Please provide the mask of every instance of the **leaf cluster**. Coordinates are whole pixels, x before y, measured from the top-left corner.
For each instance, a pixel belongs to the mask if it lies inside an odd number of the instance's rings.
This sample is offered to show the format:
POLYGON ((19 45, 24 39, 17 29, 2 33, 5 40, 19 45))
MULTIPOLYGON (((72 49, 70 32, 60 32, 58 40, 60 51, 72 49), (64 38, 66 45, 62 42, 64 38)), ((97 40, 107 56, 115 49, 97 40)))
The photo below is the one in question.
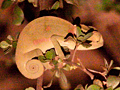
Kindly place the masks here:
POLYGON ((90 70, 92 72, 100 74, 107 80, 103 81, 99 79, 94 79, 92 84, 88 86, 88 83, 85 87, 85 88, 80 84, 73 90, 120 90, 120 87, 118 87, 120 83, 120 76, 110 75, 108 75, 108 74, 111 69, 115 69, 120 70, 120 67, 112 67, 113 63, 112 59, 109 65, 108 62, 105 60, 104 59, 105 64, 104 68, 102 67, 104 71, 105 72, 101 72, 93 70, 87 69, 90 70))
POLYGON ((1 9, 4 10, 12 6, 14 7, 11 13, 12 13, 13 20, 13 24, 17 25, 21 25, 23 21, 24 17, 24 14, 22 10, 18 5, 18 2, 21 2, 25 0, 4 0, 2 3, 1 9))
POLYGON ((7 54, 11 52, 13 50, 11 49, 16 49, 18 37, 19 36, 19 32, 16 36, 17 37, 14 37, 10 35, 7 36, 7 39, 0 42, 0 48, 2 48, 5 54, 7 54))

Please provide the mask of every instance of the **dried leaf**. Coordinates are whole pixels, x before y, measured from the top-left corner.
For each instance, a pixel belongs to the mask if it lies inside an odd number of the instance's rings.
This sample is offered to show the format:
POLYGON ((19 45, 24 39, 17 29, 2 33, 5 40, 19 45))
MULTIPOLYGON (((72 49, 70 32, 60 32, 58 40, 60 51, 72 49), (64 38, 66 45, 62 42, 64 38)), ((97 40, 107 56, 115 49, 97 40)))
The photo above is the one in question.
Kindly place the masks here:
POLYGON ((64 0, 69 4, 74 4, 74 0, 64 0))
POLYGON ((38 0, 28 0, 28 2, 33 4, 34 8, 35 7, 39 6, 36 4, 38 4, 38 0))
POLYGON ((113 60, 111 60, 109 66, 108 67, 108 71, 110 69, 113 64, 113 60))
POLYGON ((107 80, 107 87, 111 87, 110 86, 114 89, 115 88, 119 85, 120 81, 119 82, 119 77, 115 76, 109 76, 107 80))
POLYGON ((47 86, 43 86, 43 88, 47 88, 51 87, 53 81, 53 77, 50 82, 47 86))
POLYGON ((2 4, 1 9, 5 9, 9 7, 13 4, 13 1, 9 0, 4 0, 2 4))
POLYGON ((51 9, 55 9, 55 10, 59 8, 60 2, 58 1, 56 1, 51 8, 51 9))
POLYGON ((8 35, 7 38, 8 39, 12 41, 13 41, 13 37, 10 35, 8 35))
POLYGON ((56 71, 55 70, 53 76, 51 80, 47 86, 43 86, 43 88, 47 88, 51 87, 53 80, 55 76, 56 71))
POLYGON ((106 68, 108 68, 108 63, 106 59, 104 57, 104 63, 106 68))
POLYGON ((18 2, 22 2, 26 0, 18 0, 18 2))
POLYGON ((60 74, 58 69, 55 74, 56 77, 59 78, 60 78, 60 74))
POLYGON ((120 70, 120 67, 115 67, 112 69, 120 70))
POLYGON ((95 79, 93 82, 93 84, 97 85, 101 87, 103 87, 103 86, 102 82, 98 79, 95 79))

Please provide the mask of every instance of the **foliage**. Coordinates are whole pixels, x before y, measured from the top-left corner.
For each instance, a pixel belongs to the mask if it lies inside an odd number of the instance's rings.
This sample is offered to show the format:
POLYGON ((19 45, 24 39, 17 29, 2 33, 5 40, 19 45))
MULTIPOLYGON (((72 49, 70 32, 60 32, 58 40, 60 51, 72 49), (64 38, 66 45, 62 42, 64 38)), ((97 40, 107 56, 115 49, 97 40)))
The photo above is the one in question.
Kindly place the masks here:
POLYGON ((18 37, 19 33, 15 36, 17 37, 14 37, 10 35, 8 35, 6 40, 5 41, 1 41, 0 44, 0 48, 2 48, 5 54, 7 54, 11 52, 13 50, 11 49, 16 49, 18 37))
MULTIPOLYGON (((23 10, 19 7, 19 3, 26 1, 24 0, 4 0, 2 3, 1 9, 5 10, 6 9, 10 7, 14 7, 12 8, 13 10, 11 11, 13 19, 13 24, 16 25, 21 25, 24 20, 24 14, 23 10)), ((49 7, 49 10, 56 10, 60 8, 61 8, 65 7, 63 5, 63 0, 58 0, 51 6, 53 7, 49 7)), ((76 5, 81 2, 78 0, 64 0, 65 2, 69 4, 76 5)), ((34 7, 38 7, 39 5, 39 0, 28 0, 28 2, 33 4, 34 7)), ((38 14, 40 11, 39 9, 38 14)))
POLYGON ((100 10, 111 11, 109 10, 114 10, 119 13, 120 11, 120 2, 116 0, 102 0, 101 4, 98 5, 98 8, 100 8, 100 10))
MULTIPOLYGON (((92 84, 88 86, 87 84, 85 87, 85 89, 81 84, 77 86, 74 90, 119 90, 120 88, 120 87, 118 87, 120 83, 120 76, 110 75, 109 76, 109 72, 110 70, 119 68, 120 67, 112 67, 113 63, 112 59, 109 65, 108 62, 105 60, 104 59, 105 63, 105 67, 102 69, 104 69, 104 73, 103 71, 102 73, 94 70, 89 70, 92 72, 101 74, 105 79, 104 81, 103 81, 99 79, 94 79, 92 84)), ((117 69, 119 70, 120 70, 120 69, 117 69)))

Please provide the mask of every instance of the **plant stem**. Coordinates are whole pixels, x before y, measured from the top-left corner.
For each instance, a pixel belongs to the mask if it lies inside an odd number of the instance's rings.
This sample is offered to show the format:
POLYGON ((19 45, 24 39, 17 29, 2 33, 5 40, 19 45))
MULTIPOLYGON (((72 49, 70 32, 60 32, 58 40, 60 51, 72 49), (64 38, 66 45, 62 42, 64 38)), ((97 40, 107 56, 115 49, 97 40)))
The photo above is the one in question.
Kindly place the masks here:
POLYGON ((81 66, 81 68, 80 69, 86 73, 86 74, 90 76, 91 80, 95 79, 94 78, 94 75, 88 71, 82 63, 80 59, 77 58, 77 59, 79 62, 81 66))
POLYGON ((75 56, 77 51, 77 47, 80 45, 76 44, 73 54, 71 61, 74 62, 75 56))
POLYGON ((43 76, 44 75, 40 76, 37 80, 37 83, 36 90, 44 90, 42 88, 43 76))

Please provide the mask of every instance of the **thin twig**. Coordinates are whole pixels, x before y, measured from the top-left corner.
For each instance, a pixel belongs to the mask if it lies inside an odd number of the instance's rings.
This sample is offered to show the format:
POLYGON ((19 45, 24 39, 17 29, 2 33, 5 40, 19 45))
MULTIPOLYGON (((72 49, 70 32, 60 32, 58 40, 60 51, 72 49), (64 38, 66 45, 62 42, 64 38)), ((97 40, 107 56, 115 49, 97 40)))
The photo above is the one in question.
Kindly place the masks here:
POLYGON ((88 71, 82 63, 80 59, 78 57, 77 59, 79 62, 82 68, 82 72, 83 71, 88 75, 89 75, 92 81, 94 79, 94 75, 88 71))
POLYGON ((95 79, 94 78, 94 75, 87 70, 82 63, 81 61, 79 66, 78 64, 77 64, 73 62, 64 61, 64 63, 72 65, 74 65, 80 69, 88 75, 90 76, 91 80, 95 79))
POLYGON ((40 76, 37 80, 37 83, 36 90, 44 90, 42 88, 43 76, 44 75, 40 76))
POLYGON ((77 50, 77 49, 79 45, 77 44, 76 44, 73 54, 71 61, 74 62, 75 57, 77 50))

